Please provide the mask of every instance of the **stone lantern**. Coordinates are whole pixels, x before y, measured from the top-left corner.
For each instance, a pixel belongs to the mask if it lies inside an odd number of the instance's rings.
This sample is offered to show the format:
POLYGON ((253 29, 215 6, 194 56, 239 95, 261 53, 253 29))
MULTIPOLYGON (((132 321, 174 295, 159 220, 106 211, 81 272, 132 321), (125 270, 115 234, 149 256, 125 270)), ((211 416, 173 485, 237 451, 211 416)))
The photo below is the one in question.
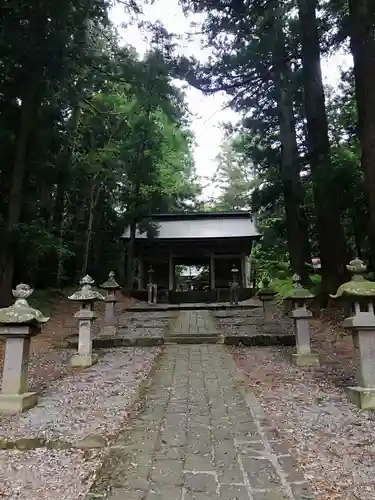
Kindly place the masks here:
POLYGON ((94 281, 88 274, 80 280, 81 290, 74 293, 69 297, 70 300, 81 303, 81 308, 74 316, 78 321, 79 334, 78 345, 78 353, 73 356, 70 361, 72 366, 87 367, 91 366, 97 362, 97 355, 93 354, 92 349, 92 333, 93 323, 97 317, 97 315, 94 310, 94 303, 105 299, 100 293, 92 289, 94 281))
POLYGON ((357 377, 358 386, 347 388, 348 398, 361 409, 371 410, 375 409, 375 319, 373 302, 375 298, 375 283, 367 280, 363 275, 367 268, 362 261, 354 258, 346 268, 353 274, 351 281, 347 282, 340 286, 336 294, 332 298, 336 299, 341 298, 350 302, 352 306, 353 315, 345 319, 342 325, 352 333, 354 346, 358 354, 357 377))
POLYGON ((230 292, 230 304, 233 305, 233 304, 237 305, 238 303, 238 293, 239 283, 238 281, 239 271, 238 269, 234 264, 231 269, 231 280, 229 284, 230 292))
POLYGON ((157 285, 153 283, 153 277, 154 271, 151 265, 148 270, 148 282, 147 286, 148 298, 148 304, 156 304, 157 302, 157 285))
POLYGON ((118 300, 116 296, 116 290, 121 288, 119 284, 115 281, 115 273, 111 271, 106 281, 100 285, 101 288, 106 290, 105 304, 104 323, 104 327, 101 334, 107 336, 107 335, 111 336, 115 335, 117 331, 116 320, 116 315, 115 306, 118 300))
POLYGON ((0 309, 0 337, 5 338, 5 354, 3 367, 2 390, 0 396, 0 412, 7 413, 17 413, 22 412, 36 406, 38 399, 37 393, 33 392, 28 392, 28 366, 31 338, 41 332, 41 325, 49 320, 41 312, 29 306, 27 299, 33 294, 33 290, 28 284, 19 284, 12 292, 15 299, 15 304, 7 308, 0 309))
POLYGON ((311 337, 309 322, 313 315, 311 311, 307 309, 307 303, 315 297, 310 291, 302 287, 299 276, 296 273, 293 277, 293 287, 285 297, 285 300, 292 302, 292 310, 289 315, 293 319, 296 338, 296 353, 292 355, 292 362, 296 365, 301 367, 314 366, 319 366, 319 357, 311 352, 311 345, 310 341, 311 337))
POLYGON ((273 323, 273 316, 275 312, 275 304, 274 300, 277 293, 270 285, 270 281, 267 277, 262 280, 262 286, 258 292, 258 296, 262 303, 264 319, 264 323, 273 323))

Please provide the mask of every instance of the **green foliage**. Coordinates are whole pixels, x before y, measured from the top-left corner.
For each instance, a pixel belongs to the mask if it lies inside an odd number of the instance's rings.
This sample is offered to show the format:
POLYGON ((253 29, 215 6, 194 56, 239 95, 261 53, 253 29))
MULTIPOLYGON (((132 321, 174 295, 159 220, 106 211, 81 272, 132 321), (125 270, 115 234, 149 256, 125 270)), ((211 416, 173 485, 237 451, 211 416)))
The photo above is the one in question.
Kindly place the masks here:
POLYGON ((245 4, 236 2, 183 0, 183 4, 187 9, 205 13, 204 30, 214 54, 205 64, 193 59, 180 59, 178 69, 192 84, 207 93, 224 91, 231 97, 230 106, 241 114, 242 120, 232 131, 231 139, 224 141, 218 169, 217 182, 220 195, 214 206, 246 208, 251 207, 263 237, 253 254, 260 278, 264 275, 283 280, 291 273, 289 263, 293 266, 293 257, 302 255, 308 265, 311 257, 320 257, 323 248, 322 270, 329 289, 337 277, 343 278, 343 263, 346 258, 345 245, 350 256, 358 255, 371 261, 371 254, 368 233, 368 207, 364 195, 364 180, 361 164, 361 154, 357 135, 358 121, 353 72, 343 73, 339 85, 334 88, 326 88, 326 110, 322 101, 318 110, 320 125, 315 125, 315 131, 324 121, 327 112, 329 127, 329 145, 324 132, 314 134, 311 114, 307 113, 308 103, 314 100, 310 93, 317 89, 319 75, 316 64, 310 80, 305 78, 305 71, 311 61, 318 61, 320 55, 332 54, 338 48, 342 49, 348 35, 348 6, 344 1, 322 2, 284 2, 251 0, 245 4), (303 37, 304 21, 302 5, 307 3, 313 8, 307 10, 313 14, 316 6, 318 23, 319 47, 315 46, 313 37, 303 37), (341 224, 344 232, 345 244, 341 245, 341 224), (336 223, 330 227, 327 220, 332 216, 336 223), (251 166, 251 181, 248 185, 248 167, 251 166), (290 145, 294 132, 296 145, 290 145), (322 209, 326 204, 328 209, 325 215, 322 209), (284 111, 289 102, 289 115, 284 111), (319 154, 319 163, 313 156, 319 154), (285 138, 285 128, 290 134, 285 138), (286 162, 286 151, 290 154, 286 162))
POLYGON ((219 195, 215 200, 215 208, 219 210, 238 210, 249 209, 251 204, 251 193, 254 188, 254 182, 252 174, 252 166, 248 158, 244 155, 239 142, 239 138, 234 139, 228 136, 221 146, 221 150, 216 159, 218 166, 213 181, 219 191, 219 195))
MULTIPOLYGON (((2 71, 0 77, 0 227, 3 236, 0 248, 0 301, 5 301, 5 294, 10 288, 8 269, 15 269, 13 281, 29 282, 37 288, 62 287, 75 282, 88 270, 97 280, 104 280, 110 268, 116 270, 120 281, 123 273, 123 248, 120 239, 127 223, 141 220, 150 211, 169 211, 185 208, 185 203, 194 202, 198 189, 192 159, 192 138, 184 95, 171 83, 167 61, 156 45, 141 61, 131 48, 121 46, 107 17, 109 2, 86 0, 60 2, 44 0, 38 3, 26 1, 3 10, 0 22, 0 47, 2 54, 2 71)), ((137 5, 133 2, 129 10, 138 11, 137 5)))

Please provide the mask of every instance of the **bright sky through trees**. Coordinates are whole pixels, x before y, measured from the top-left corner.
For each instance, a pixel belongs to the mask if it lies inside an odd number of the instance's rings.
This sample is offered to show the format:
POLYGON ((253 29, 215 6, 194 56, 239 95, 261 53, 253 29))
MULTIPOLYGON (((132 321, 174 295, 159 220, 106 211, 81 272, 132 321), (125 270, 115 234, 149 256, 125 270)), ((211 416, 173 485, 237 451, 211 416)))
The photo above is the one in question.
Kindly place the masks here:
MULTIPOLYGON (((215 187, 207 181, 214 173, 217 166, 215 160, 224 136, 219 123, 238 121, 238 115, 226 107, 228 100, 224 92, 209 96, 205 96, 199 91, 180 82, 184 87, 192 117, 192 128, 195 135, 196 143, 194 154, 195 163, 198 175, 202 178, 202 183, 204 187, 204 197, 213 196, 215 187)), ((177 34, 181 37, 181 53, 188 55, 193 55, 203 61, 207 59, 211 53, 210 48, 203 48, 200 35, 188 36, 192 33, 191 22, 196 23, 195 31, 199 33, 199 24, 203 18, 202 14, 185 17, 177 0, 157 0, 151 5, 143 6, 144 20, 151 22, 160 21, 169 32, 177 34)), ((148 50, 148 36, 135 25, 126 27, 121 27, 127 18, 123 5, 119 4, 111 10, 111 19, 118 27, 125 43, 133 46, 141 56, 148 50)), ((338 80, 340 73, 340 67, 347 69, 351 62, 351 56, 340 53, 323 62, 323 72, 326 83, 333 84, 338 80)))

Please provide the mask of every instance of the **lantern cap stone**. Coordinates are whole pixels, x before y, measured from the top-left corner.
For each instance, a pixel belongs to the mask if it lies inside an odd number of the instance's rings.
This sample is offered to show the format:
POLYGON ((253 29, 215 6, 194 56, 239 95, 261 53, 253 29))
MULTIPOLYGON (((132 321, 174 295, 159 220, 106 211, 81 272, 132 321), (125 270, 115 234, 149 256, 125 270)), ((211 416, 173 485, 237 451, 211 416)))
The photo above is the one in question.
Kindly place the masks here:
POLYGON ((108 278, 105 282, 100 285, 101 288, 111 290, 115 290, 121 288, 119 284, 116 282, 115 277, 115 273, 112 271, 110 271, 108 278))
POLYGON ((289 291, 288 291, 284 297, 285 299, 294 300, 305 300, 314 298, 315 296, 313 293, 303 287, 300 282, 301 280, 300 276, 298 274, 294 274, 292 278, 293 282, 293 284, 289 291))
POLYGON ((100 301, 106 299, 100 293, 92 289, 92 285, 96 282, 88 275, 85 275, 80 281, 80 285, 82 286, 81 290, 76 291, 70 296, 68 298, 73 301, 82 302, 91 302, 100 301))
POLYGON ((350 281, 343 284, 339 287, 335 295, 329 295, 334 299, 342 297, 375 297, 375 283, 368 280, 363 276, 367 269, 367 267, 362 260, 356 258, 349 263, 346 267, 352 274, 352 277, 350 281))
POLYGON ((261 286, 258 292, 258 295, 276 295, 277 293, 273 287, 271 286, 270 285, 270 280, 267 276, 262 279, 261 286))
POLYGON ((0 324, 36 325, 46 323, 50 318, 44 316, 42 312, 30 306, 26 299, 31 296, 34 291, 29 285, 22 283, 16 286, 15 290, 11 290, 16 302, 11 306, 6 308, 0 309, 0 324))

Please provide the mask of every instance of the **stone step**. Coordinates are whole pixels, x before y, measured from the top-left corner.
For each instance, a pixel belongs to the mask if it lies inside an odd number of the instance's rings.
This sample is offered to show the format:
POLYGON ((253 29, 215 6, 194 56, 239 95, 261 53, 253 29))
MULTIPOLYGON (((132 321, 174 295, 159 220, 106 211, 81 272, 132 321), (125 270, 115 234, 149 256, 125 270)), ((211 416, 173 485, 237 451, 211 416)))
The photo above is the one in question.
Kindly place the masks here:
MULTIPOLYGON (((164 337, 138 337, 116 336, 112 337, 106 336, 94 338, 92 342, 93 346, 93 349, 104 349, 120 347, 149 347, 163 345, 164 343, 164 337)), ((78 346, 78 335, 73 335, 66 338, 62 346, 69 349, 74 348, 75 350, 78 346)))
POLYGON ((295 346, 296 342, 295 334, 284 333, 286 334, 265 334, 245 335, 224 335, 224 344, 237 346, 241 344, 249 347, 258 346, 295 346))
POLYGON ((211 334, 213 335, 207 334, 192 334, 188 335, 182 334, 178 334, 176 335, 169 335, 165 336, 164 341, 166 343, 189 344, 213 344, 220 343, 221 339, 220 335, 216 334, 211 334))
POLYGON ((175 304, 163 303, 159 302, 158 304, 152 304, 148 305, 147 303, 131 306, 126 308, 126 312, 138 312, 161 311, 176 311, 203 310, 219 311, 222 310, 248 310, 259 309, 260 306, 257 304, 243 304, 231 305, 228 303, 191 303, 175 304))

